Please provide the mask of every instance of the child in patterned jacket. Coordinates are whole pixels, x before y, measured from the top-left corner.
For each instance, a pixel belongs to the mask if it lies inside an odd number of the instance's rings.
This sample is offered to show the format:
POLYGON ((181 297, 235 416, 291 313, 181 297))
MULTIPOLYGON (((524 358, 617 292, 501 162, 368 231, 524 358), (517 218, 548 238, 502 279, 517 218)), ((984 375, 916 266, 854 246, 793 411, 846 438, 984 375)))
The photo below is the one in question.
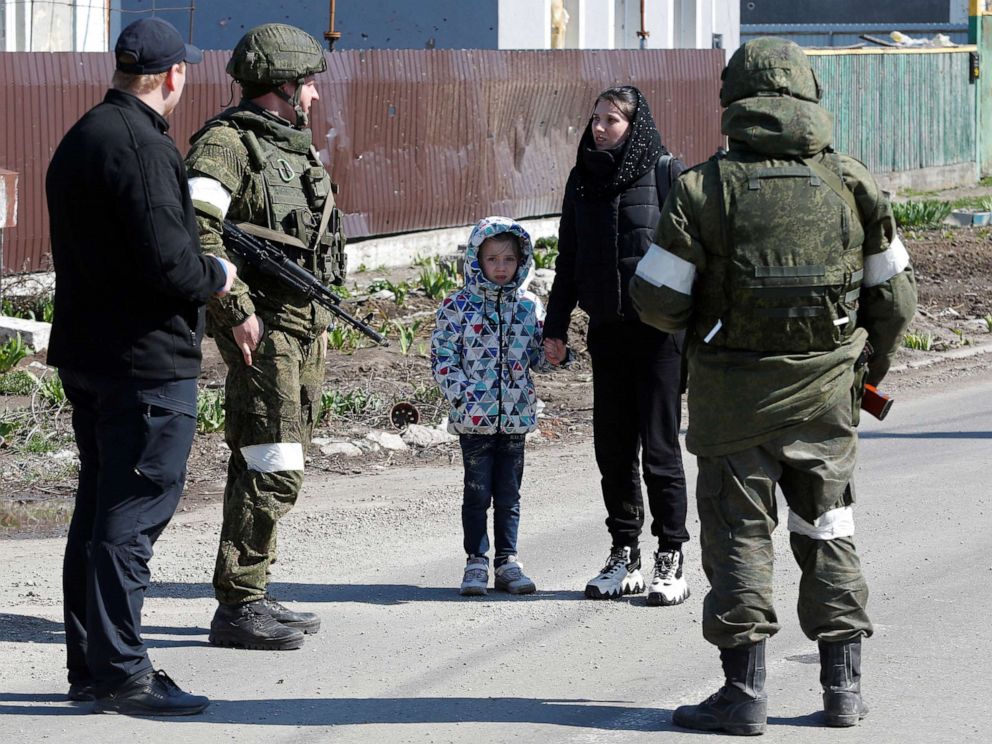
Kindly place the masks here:
POLYGON ((494 515, 494 587, 512 594, 534 593, 536 585, 524 574, 516 553, 520 508, 519 490, 523 474, 525 434, 537 428, 537 399, 530 369, 550 369, 542 348, 544 309, 538 297, 525 289, 533 264, 533 248, 529 234, 512 219, 491 216, 480 221, 471 232, 464 263, 465 286, 446 297, 438 310, 432 340, 432 373, 451 406, 448 430, 459 435, 465 470, 462 521, 467 561, 460 590, 461 595, 486 595, 489 577, 487 511, 492 502, 494 515))

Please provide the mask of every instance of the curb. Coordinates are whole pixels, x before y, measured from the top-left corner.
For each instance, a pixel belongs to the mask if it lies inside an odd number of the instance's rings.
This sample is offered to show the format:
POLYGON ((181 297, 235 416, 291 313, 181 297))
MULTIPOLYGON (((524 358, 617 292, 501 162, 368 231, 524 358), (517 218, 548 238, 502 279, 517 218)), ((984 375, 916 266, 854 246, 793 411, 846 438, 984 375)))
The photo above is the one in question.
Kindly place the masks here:
POLYGON ((992 353, 992 343, 988 343, 977 346, 973 346, 952 351, 944 352, 938 352, 938 356, 927 357, 891 367, 888 372, 900 372, 927 367, 943 362, 973 357, 988 353, 992 353))

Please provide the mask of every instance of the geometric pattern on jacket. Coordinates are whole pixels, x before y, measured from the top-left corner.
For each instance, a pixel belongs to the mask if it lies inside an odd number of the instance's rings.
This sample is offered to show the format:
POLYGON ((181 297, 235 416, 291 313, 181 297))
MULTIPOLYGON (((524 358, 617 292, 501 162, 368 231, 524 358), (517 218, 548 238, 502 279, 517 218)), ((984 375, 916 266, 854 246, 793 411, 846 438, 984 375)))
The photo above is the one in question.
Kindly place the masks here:
POLYGON ((535 430, 537 397, 530 372, 532 368, 543 372, 550 368, 543 354, 544 309, 539 299, 526 289, 533 267, 533 246, 529 235, 519 224, 509 218, 493 216, 483 219, 472 230, 467 247, 464 266, 465 285, 444 298, 437 312, 431 347, 432 374, 451 407, 448 423, 448 432, 485 434, 506 433, 525 433, 535 430), (478 260, 479 248, 485 239, 501 233, 511 233, 519 239, 523 258, 513 279, 501 286, 485 278, 478 260))

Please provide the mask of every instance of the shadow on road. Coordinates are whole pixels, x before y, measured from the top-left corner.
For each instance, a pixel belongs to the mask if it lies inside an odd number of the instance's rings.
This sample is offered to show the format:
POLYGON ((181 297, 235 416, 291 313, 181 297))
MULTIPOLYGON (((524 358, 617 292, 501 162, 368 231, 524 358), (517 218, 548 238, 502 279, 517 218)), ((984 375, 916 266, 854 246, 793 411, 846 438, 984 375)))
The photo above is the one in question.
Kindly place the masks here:
MULTIPOLYGON (((270 586, 271 594, 282 602, 349 602, 382 605, 394 605, 415 602, 498 602, 568 601, 585 599, 582 591, 547 590, 528 595, 512 596, 502 592, 491 591, 484 597, 463 597, 459 595, 457 587, 424 587, 401 584, 332 584, 275 583, 270 586)), ((174 582, 153 582, 147 593, 148 598, 214 598, 214 591, 212 585, 174 582)))
MULTIPOLYGON (((277 725, 322 726, 374 724, 512 723, 549 724, 581 728, 621 731, 657 732, 678 730, 671 726, 671 711, 659 708, 626 707, 620 702, 577 699, 485 698, 336 698, 328 699, 214 700, 203 715, 171 718, 174 723, 184 722, 248 725, 277 725)), ((37 704, 65 699, 61 696, 0 693, 0 704, 0 714, 41 715, 78 715, 88 712, 90 706, 49 706, 37 704)))
MULTIPOLYGON (((27 643, 44 643, 65 644, 64 628, 62 623, 39 617, 6 613, 0 613, 0 642, 27 643)), ((146 647, 152 648, 209 646, 206 637, 209 631, 205 628, 185 627, 143 626, 142 631, 146 647), (166 639, 149 637, 154 635, 177 636, 199 636, 199 639, 166 639)))
POLYGON ((947 432, 907 432, 863 431, 859 433, 859 439, 983 439, 992 439, 992 431, 969 431, 947 432))

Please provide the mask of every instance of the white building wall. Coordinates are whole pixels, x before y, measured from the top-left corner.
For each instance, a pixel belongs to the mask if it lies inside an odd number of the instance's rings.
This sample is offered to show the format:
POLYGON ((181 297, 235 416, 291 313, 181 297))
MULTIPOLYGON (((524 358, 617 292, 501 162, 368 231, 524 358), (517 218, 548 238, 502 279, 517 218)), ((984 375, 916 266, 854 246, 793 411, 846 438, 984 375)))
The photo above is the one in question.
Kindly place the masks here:
POLYGON ((22 0, 8 0, 0 3, 0 14, 2 18, 0 25, 0 48, 5 51, 36 51, 45 52, 68 51, 106 51, 109 47, 106 30, 109 0, 40 0, 36 2, 26 2, 22 0))
MULTIPOLYGON (((729 56, 740 44, 740 0, 644 0, 644 26, 649 34, 644 44, 645 48, 713 48, 715 34, 721 35, 723 47, 729 56)), ((638 48, 642 45, 637 33, 641 29, 640 0, 564 0, 564 7, 569 17, 565 32, 564 43, 566 49, 589 49, 638 48)), ((537 49, 550 47, 551 0, 499 0, 499 49, 537 49)))
POLYGON ((498 13, 498 49, 550 49, 551 29, 551 0, 499 0, 498 13))
POLYGON ((73 50, 92 52, 105 51, 110 48, 107 36, 108 0, 76 0, 76 13, 74 33, 75 34, 73 50))

